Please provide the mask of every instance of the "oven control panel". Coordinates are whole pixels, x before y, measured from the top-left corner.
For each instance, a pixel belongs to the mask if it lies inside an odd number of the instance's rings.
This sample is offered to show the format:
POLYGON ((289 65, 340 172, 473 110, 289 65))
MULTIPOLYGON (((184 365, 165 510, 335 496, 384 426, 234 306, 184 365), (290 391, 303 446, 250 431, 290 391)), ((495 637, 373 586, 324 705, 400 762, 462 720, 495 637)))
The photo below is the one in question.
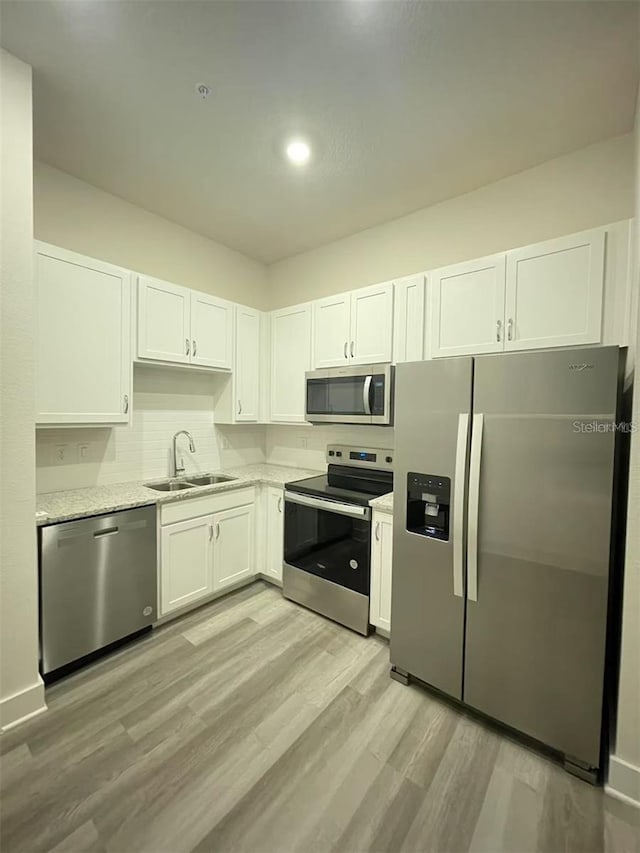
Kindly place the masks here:
POLYGON ((326 456, 328 464, 335 464, 386 470, 393 470, 393 458, 394 454, 392 449, 337 445, 328 445, 326 456))

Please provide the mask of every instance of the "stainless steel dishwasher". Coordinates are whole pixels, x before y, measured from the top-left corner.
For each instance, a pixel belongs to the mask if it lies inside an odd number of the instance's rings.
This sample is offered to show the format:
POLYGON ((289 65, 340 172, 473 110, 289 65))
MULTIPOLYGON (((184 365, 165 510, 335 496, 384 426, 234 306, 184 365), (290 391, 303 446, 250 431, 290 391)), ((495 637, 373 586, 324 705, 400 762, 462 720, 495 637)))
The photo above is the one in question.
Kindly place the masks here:
POLYGON ((109 645, 151 626, 157 615, 156 507, 149 506, 41 527, 40 550, 40 609, 42 674, 47 675, 109 645))

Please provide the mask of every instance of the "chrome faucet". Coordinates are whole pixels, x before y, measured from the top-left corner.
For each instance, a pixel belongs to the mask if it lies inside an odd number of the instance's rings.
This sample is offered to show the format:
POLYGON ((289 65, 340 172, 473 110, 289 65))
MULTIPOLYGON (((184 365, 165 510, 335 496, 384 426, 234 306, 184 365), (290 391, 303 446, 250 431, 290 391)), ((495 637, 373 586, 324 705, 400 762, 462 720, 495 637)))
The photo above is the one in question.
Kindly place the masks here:
POLYGON ((180 435, 184 435, 188 438, 189 444, 189 449, 191 453, 194 453, 196 449, 195 444, 191 435, 187 430, 179 430, 173 437, 173 455, 174 475, 176 477, 185 472, 184 460, 182 457, 178 465, 177 448, 177 440, 180 435))

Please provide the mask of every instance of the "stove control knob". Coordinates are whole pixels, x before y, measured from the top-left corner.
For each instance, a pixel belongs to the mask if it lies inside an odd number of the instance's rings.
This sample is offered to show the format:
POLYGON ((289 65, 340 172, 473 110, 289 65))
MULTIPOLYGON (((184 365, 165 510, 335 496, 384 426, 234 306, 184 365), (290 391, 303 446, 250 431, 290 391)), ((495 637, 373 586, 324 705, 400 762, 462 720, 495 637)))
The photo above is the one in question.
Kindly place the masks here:
POLYGON ((393 460, 391 456, 387 456, 385 459, 386 463, 392 463, 393 460))
POLYGON ((335 455, 335 451, 331 450, 330 450, 328 454, 329 456, 333 456, 335 455))
POLYGON ((340 451, 336 451, 336 454, 334 454, 338 457, 341 457, 342 456, 342 452, 340 451))

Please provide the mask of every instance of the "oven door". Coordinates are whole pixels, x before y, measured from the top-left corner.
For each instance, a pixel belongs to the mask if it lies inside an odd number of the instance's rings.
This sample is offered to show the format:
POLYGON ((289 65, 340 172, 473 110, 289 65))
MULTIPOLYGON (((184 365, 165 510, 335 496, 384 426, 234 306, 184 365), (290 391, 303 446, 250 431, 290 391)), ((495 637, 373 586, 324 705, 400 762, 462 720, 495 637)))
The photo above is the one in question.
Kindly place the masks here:
POLYGON ((286 564, 362 594, 368 596, 370 583, 370 508, 341 503, 311 496, 285 491, 284 560, 286 564))
POLYGON ((306 373, 305 417, 309 422, 318 423, 373 424, 388 425, 392 423, 393 393, 393 365, 368 365, 364 367, 310 371, 306 373))

